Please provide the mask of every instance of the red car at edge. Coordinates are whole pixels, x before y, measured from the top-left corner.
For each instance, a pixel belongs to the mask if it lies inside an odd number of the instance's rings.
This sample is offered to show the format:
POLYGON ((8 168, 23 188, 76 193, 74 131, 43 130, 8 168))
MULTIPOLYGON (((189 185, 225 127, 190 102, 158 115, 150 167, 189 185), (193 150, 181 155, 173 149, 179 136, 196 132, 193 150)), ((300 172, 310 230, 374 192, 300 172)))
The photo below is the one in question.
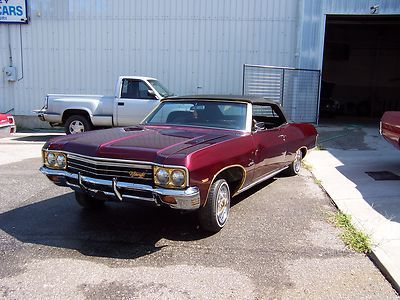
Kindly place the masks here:
POLYGON ((39 170, 57 185, 68 186, 74 190, 77 202, 86 209, 93 209, 102 206, 105 201, 145 201, 179 210, 190 211, 197 210, 201 227, 208 231, 217 232, 226 224, 229 214, 231 197, 238 194, 283 171, 291 175, 299 174, 301 161, 309 149, 315 147, 317 132, 312 124, 288 122, 280 106, 272 101, 248 97, 216 96, 195 96, 165 98, 138 126, 101 130, 56 138, 46 143, 43 148, 44 165, 39 170))
POLYGON ((3 137, 8 136, 14 133, 15 133, 16 129, 15 122, 13 116, 12 116, 8 114, 0 114, 0 138, 3 137))
POLYGON ((400 150, 400 111, 389 111, 385 112, 381 119, 380 126, 380 133, 386 141, 387 141, 395 147, 400 150))

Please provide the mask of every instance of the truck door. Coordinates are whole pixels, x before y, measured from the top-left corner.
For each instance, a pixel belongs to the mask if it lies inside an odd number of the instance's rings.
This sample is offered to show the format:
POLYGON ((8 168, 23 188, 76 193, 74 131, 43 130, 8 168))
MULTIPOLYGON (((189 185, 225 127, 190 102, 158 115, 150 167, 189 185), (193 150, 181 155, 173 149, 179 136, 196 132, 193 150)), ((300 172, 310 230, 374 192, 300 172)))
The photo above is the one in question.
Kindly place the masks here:
POLYGON ((122 79, 122 86, 119 98, 116 98, 116 112, 117 126, 128 126, 140 123, 144 118, 159 102, 155 96, 148 93, 149 90, 152 90, 150 86, 148 86, 146 82, 136 79, 122 79))

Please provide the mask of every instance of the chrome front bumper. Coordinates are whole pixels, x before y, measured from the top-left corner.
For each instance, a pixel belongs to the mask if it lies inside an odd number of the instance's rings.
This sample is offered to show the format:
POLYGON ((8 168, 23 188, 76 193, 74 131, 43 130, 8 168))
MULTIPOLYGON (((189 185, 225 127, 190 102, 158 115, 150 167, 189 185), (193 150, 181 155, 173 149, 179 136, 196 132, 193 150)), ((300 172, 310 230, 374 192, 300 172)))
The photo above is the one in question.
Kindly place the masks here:
POLYGON ((5 137, 15 133, 16 131, 16 126, 14 125, 10 125, 8 124, 4 126, 0 126, 0 137, 5 137))
POLYGON ((185 210, 193 210, 200 207, 200 195, 198 187, 189 187, 183 190, 176 190, 154 187, 147 185, 118 181, 114 178, 113 180, 107 180, 94 178, 80 175, 63 170, 58 170, 52 169, 42 166, 39 170, 50 179, 56 185, 69 187, 76 191, 85 192, 93 196, 106 197, 112 198, 120 201, 129 200, 139 200, 152 202, 157 205, 164 204, 176 209, 185 210), (152 196, 135 195, 136 191, 139 195, 143 192, 147 192, 146 194, 152 196), (71 183, 72 180, 77 183, 71 183))

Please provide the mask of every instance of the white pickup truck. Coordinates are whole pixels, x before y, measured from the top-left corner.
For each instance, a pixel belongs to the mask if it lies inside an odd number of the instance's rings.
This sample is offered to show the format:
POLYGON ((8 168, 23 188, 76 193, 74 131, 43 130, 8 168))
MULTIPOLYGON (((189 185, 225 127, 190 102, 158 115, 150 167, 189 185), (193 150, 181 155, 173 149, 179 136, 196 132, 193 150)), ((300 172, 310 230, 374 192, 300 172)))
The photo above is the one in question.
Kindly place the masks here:
POLYGON ((44 107, 40 110, 35 111, 38 115, 39 119, 43 121, 49 122, 51 126, 64 126, 66 134, 74 134, 90 130, 100 126, 101 128, 108 127, 127 126, 140 123, 149 112, 159 103, 160 99, 171 95, 166 88, 161 85, 155 78, 134 76, 121 76, 116 83, 115 96, 89 95, 79 95, 47 94, 44 107))

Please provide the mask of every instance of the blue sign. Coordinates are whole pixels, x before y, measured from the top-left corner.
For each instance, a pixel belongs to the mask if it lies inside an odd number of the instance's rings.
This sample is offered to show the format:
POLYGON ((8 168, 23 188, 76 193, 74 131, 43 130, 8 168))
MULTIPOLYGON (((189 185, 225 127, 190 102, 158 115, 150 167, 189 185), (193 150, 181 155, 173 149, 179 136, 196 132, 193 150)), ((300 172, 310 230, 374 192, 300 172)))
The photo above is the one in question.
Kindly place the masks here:
POLYGON ((0 0, 0 23, 27 23, 28 21, 27 8, 27 4, 26 0, 0 0))

